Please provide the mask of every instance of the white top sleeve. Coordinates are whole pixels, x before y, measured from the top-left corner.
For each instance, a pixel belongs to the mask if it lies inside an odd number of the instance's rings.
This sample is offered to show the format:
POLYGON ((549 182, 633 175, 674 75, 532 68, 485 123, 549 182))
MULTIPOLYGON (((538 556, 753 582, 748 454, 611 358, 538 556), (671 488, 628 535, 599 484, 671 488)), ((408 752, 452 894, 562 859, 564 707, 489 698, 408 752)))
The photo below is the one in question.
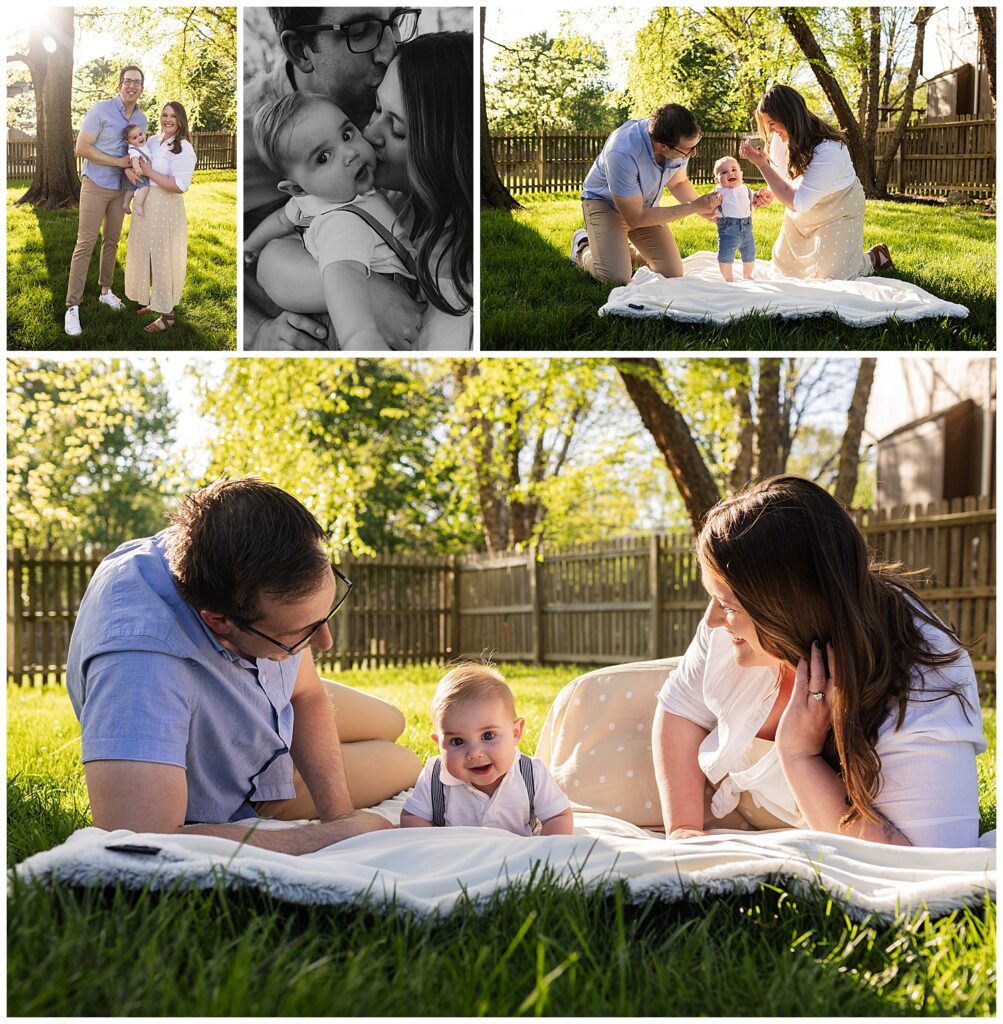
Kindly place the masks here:
POLYGON ((162 144, 162 136, 153 136, 150 142, 157 145, 151 145, 151 163, 153 171, 172 177, 182 194, 190 188, 197 159, 194 149, 187 140, 181 140, 181 153, 174 154, 171 147, 162 144))
POLYGON ((541 821, 545 821, 557 815, 570 808, 570 802, 567 796, 559 787, 548 769, 540 758, 531 758, 535 788, 534 803, 535 814, 541 821))
POLYGON ((682 661, 668 677, 658 696, 658 703, 667 712, 687 719, 711 731, 717 723, 717 716, 708 707, 704 694, 704 686, 710 630, 704 617, 682 661))
POLYGON ((433 818, 433 814, 431 794, 431 767, 434 762, 434 757, 428 760, 423 768, 411 794, 406 799, 403 810, 421 819, 431 822, 433 818))

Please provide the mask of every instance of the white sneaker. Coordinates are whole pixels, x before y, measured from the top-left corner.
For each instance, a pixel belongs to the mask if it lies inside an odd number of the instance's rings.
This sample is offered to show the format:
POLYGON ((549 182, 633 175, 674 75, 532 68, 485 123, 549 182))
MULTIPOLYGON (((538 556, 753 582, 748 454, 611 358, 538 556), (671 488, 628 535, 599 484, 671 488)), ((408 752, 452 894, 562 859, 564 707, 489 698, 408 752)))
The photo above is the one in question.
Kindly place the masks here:
POLYGON ((109 291, 99 295, 99 302, 104 304, 117 311, 123 309, 124 305, 118 297, 113 294, 113 292, 109 291))
POLYGON ((576 265, 579 265, 578 255, 581 248, 588 240, 586 231, 583 229, 577 229, 573 235, 570 252, 570 261, 576 265))
POLYGON ((66 309, 64 321, 64 330, 67 335, 74 336, 79 336, 82 332, 79 314, 79 306, 71 306, 66 309))

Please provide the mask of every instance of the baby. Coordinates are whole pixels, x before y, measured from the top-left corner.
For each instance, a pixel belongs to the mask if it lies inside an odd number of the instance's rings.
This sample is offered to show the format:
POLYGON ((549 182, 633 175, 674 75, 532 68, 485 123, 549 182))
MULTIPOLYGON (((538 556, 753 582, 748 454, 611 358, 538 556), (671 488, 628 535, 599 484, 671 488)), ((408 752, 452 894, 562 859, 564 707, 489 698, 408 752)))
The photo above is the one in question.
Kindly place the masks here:
POLYGON ((148 161, 152 160, 147 141, 147 135, 141 126, 130 124, 124 130, 124 137, 128 145, 128 156, 130 157, 133 171, 140 176, 135 184, 123 175, 126 192, 123 201, 123 207, 127 213, 142 216, 145 200, 150 190, 150 179, 140 173, 141 169, 140 161, 144 158, 148 161))
POLYGON ((720 270, 724 279, 730 283, 733 279, 733 263, 736 251, 740 251, 743 264, 743 274, 746 281, 754 278, 756 252, 752 229, 753 192, 743 181, 743 173, 737 160, 729 155, 717 160, 712 171, 718 184, 715 190, 723 196, 718 223, 718 258, 720 270))
MULTIPOLYGON (((253 265, 268 242, 295 232, 301 234, 306 250, 317 260, 331 322, 342 351, 387 347, 377 328, 369 284, 370 272, 390 277, 414 297, 418 296, 414 260, 394 211, 382 193, 373 190, 376 156, 372 147, 339 106, 324 97, 295 92, 260 108, 253 121, 253 138, 264 163, 281 178, 277 187, 292 197, 284 207, 271 214, 245 240, 245 262, 253 265)), ((259 283, 281 308, 291 308, 285 296, 270 293, 267 274, 259 274, 259 283)))
POLYGON ((541 760, 525 756, 516 749, 526 722, 516 716, 513 694, 501 675, 489 665, 471 663, 452 669, 440 681, 432 701, 433 738, 442 754, 428 760, 401 814, 401 827, 454 826, 470 825, 501 828, 525 836, 533 835, 538 821, 542 822, 539 835, 572 834, 573 818, 568 798, 560 789, 541 760))

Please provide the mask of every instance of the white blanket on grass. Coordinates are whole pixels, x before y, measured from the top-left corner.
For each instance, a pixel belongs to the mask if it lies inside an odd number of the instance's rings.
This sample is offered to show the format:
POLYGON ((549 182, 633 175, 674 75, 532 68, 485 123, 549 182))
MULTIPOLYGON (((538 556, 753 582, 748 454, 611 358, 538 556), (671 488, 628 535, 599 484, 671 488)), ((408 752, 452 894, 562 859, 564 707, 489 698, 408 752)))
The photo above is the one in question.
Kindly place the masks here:
MULTIPOLYGON (((905 849, 809 831, 726 832, 680 841, 668 841, 623 821, 597 814, 578 814, 574 836, 524 838, 498 829, 467 827, 381 831, 347 840, 310 855, 292 856, 213 837, 190 835, 153 835, 85 828, 58 847, 26 859, 14 869, 19 877, 78 886, 114 885, 161 890, 180 885, 209 889, 220 881, 235 887, 253 887, 299 904, 388 903, 423 914, 448 912, 460 898, 480 902, 511 885, 530 882, 546 864, 560 883, 592 889, 624 879, 635 901, 656 895, 668 900, 754 891, 768 879, 794 893, 822 886, 858 919, 871 912, 885 919, 924 907, 941 914, 995 895, 995 834, 982 837, 983 847, 965 850, 905 849), (148 855, 115 851, 122 844, 156 847, 160 852, 148 855)), ((404 800, 400 796, 377 807, 389 820, 397 820, 404 800)), ((262 828, 288 827, 275 822, 263 822, 262 828)))
POLYGON ((968 317, 967 307, 943 300, 913 284, 884 277, 866 277, 851 281, 790 279, 775 271, 770 261, 756 260, 756 279, 745 282, 739 262, 734 265, 734 283, 725 282, 720 274, 715 252, 697 252, 683 259, 684 277, 669 279, 641 266, 627 285, 614 288, 598 314, 640 318, 664 317, 682 322, 706 322, 720 325, 754 313, 786 320, 831 315, 854 327, 878 326, 894 318, 901 322, 944 317, 968 317))

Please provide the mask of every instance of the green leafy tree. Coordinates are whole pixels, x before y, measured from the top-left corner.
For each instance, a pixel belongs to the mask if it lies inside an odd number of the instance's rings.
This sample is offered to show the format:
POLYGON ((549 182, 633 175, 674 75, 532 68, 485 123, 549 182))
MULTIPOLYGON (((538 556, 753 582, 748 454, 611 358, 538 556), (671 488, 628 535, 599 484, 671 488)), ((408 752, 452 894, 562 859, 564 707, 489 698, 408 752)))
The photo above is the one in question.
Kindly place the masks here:
POLYGON ((281 486, 301 500, 321 522, 335 550, 360 554, 465 550, 479 542, 480 531, 475 511, 452 483, 454 467, 445 456, 438 473, 430 470, 444 436, 445 399, 434 380, 425 380, 407 363, 391 360, 291 360, 246 359, 229 361, 219 382, 199 385, 203 416, 216 424, 206 476, 254 474, 281 486))
POLYGON ((130 537, 145 536, 163 527, 176 471, 165 458, 175 419, 159 369, 145 370, 128 360, 79 359, 65 362, 8 363, 7 424, 8 542, 20 546, 72 546, 88 543, 110 546, 130 537))
POLYGON ((494 60, 495 75, 485 83, 485 99, 488 123, 494 131, 609 131, 627 118, 627 112, 623 97, 614 90, 610 81, 607 53, 600 44, 574 33, 563 33, 555 37, 540 31, 501 48, 494 60))

